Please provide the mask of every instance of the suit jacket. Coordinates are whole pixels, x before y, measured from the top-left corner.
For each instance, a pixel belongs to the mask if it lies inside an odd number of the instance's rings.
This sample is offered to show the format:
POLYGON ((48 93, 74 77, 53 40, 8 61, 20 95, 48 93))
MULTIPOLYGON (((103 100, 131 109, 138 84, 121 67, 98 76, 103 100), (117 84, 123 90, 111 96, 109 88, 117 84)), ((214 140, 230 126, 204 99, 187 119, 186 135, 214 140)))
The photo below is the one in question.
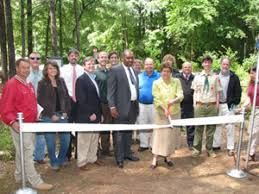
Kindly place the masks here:
POLYGON ((101 106, 100 99, 97 92, 96 88, 90 77, 85 73, 79 77, 76 82, 76 90, 77 110, 77 116, 76 121, 80 123, 99 123, 101 120, 101 106), (97 118, 95 121, 90 121, 89 117, 93 114, 96 114, 97 118))
POLYGON ((184 97, 183 101, 181 103, 181 107, 183 110, 184 111, 193 111, 193 95, 194 91, 195 90, 191 89, 192 82, 194 78, 194 75, 192 74, 188 75, 190 76, 188 80, 184 77, 183 73, 180 73, 178 76, 178 77, 180 80, 182 86, 184 97))
MULTIPOLYGON (((50 80, 48 79, 43 78, 38 84, 37 93, 37 98, 39 105, 43 107, 44 109, 42 112, 42 116, 52 117, 54 115, 56 107, 56 95, 55 90, 52 85, 50 80)), ((61 112, 64 113, 70 114, 71 107, 70 104, 70 99, 67 88, 65 82, 63 78, 59 78, 56 82, 57 82, 57 89, 59 100, 61 112)))
MULTIPOLYGON (((108 76, 108 87, 107 96, 109 107, 116 107, 119 114, 119 116, 118 120, 128 120, 131 106, 131 96, 130 87, 128 82, 127 75, 122 65, 118 65, 113 67, 112 67, 108 76)), ((137 104, 135 112, 136 116, 137 116, 139 112, 139 108, 137 104)), ((136 87, 138 88, 138 81, 138 77, 135 71, 134 71, 136 79, 137 79, 137 85, 136 87)), ((138 89, 137 90, 137 98, 138 100, 139 93, 138 89)))

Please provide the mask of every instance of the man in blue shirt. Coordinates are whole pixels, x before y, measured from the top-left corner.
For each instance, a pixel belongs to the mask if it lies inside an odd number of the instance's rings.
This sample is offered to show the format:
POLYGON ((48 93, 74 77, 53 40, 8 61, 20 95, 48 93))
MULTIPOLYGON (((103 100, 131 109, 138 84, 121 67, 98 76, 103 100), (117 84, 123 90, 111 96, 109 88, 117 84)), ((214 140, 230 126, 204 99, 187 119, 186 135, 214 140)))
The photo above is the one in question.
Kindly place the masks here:
MULTIPOLYGON (((152 90, 153 82, 159 78, 160 74, 156 71, 154 69, 155 65, 153 59, 149 58, 146 58, 144 62, 144 71, 138 75, 139 79, 139 119, 138 117, 139 124, 153 124, 154 112, 153 101, 152 90)), ((145 130, 141 131, 140 132, 140 146, 138 150, 139 151, 141 152, 147 150, 151 145, 151 130, 145 130)))
MULTIPOLYGON (((40 54, 37 52, 33 52, 29 55, 29 59, 31 67, 31 71, 29 77, 26 79, 31 82, 34 88, 35 92, 36 95, 37 93, 38 83, 42 78, 42 72, 39 67, 40 63, 40 54)), ((45 164, 44 157, 45 159, 45 149, 46 145, 45 138, 43 134, 38 132, 35 137, 35 144, 34 157, 34 161, 38 163, 39 164, 45 164)))

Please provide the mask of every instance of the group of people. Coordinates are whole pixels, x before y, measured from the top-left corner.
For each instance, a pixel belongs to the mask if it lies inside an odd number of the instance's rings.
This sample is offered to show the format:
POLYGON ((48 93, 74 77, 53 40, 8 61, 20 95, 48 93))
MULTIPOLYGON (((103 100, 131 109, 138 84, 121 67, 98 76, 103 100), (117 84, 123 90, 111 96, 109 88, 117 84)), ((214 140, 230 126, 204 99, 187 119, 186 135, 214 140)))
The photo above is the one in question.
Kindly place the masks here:
MULTIPOLYGON (((40 71, 40 55, 36 52, 31 53, 28 59, 21 58, 16 61, 16 75, 9 80, 5 85, 0 103, 2 121, 12 128, 11 132, 16 151, 16 161, 15 180, 19 182, 21 178, 19 143, 19 124, 16 118, 18 112, 23 112, 24 122, 64 123, 95 123, 118 124, 157 124, 161 125, 168 124, 173 119, 216 116, 221 115, 232 115, 240 102, 242 92, 238 76, 230 70, 230 59, 224 55, 221 59, 221 70, 217 75, 211 71, 213 59, 209 56, 205 56, 202 60, 203 71, 194 75, 192 71, 192 64, 188 62, 183 62, 181 73, 175 67, 175 58, 170 54, 164 55, 159 72, 155 70, 155 61, 151 58, 146 58, 143 63, 143 72, 139 67, 142 61, 135 61, 134 54, 131 50, 125 50, 121 56, 121 65, 119 61, 119 55, 115 52, 108 53, 104 51, 99 52, 95 57, 87 57, 83 60, 82 65, 78 64, 80 53, 75 49, 71 49, 67 56, 69 64, 59 67, 55 61, 49 60, 40 71), (36 118, 39 105, 43 108, 40 118, 36 118)), ((51 184, 44 183, 40 176, 35 170, 33 160, 39 163, 45 163, 44 158, 46 153, 45 148, 46 146, 50 163, 50 167, 54 170, 58 170, 71 160, 74 147, 78 170, 87 170, 89 162, 99 165, 105 164, 99 159, 99 155, 112 156, 111 148, 113 144, 116 164, 120 168, 124 168, 124 160, 138 161, 139 159, 131 149, 132 141, 132 130, 109 132, 79 132, 74 135, 67 132, 52 133, 54 132, 36 133, 35 142, 33 133, 24 133, 24 146, 26 178, 34 188, 41 190, 48 190, 52 188, 51 184), (60 144, 58 154, 56 154, 56 139, 58 135, 60 144)), ((158 156, 163 157, 166 165, 170 167, 174 165, 171 156, 179 146, 180 128, 175 128, 152 129, 139 132, 140 145, 138 151, 152 150, 153 158, 150 168, 155 169, 158 164, 158 156)), ((186 129, 187 144, 192 153, 192 157, 199 157, 202 151, 202 141, 204 126, 195 127, 190 124, 186 129)), ((221 135, 223 126, 206 125, 206 150, 209 157, 216 157, 215 150, 219 150, 221 145, 221 135)), ((234 155, 235 136, 233 124, 227 124, 227 147, 229 156, 234 155)), ((248 91, 249 100, 245 106, 250 106, 253 95, 254 79, 251 79, 248 91)), ((251 160, 255 160, 256 137, 253 142, 253 148, 250 153, 251 160)), ((251 69, 251 74, 256 70, 251 69)))

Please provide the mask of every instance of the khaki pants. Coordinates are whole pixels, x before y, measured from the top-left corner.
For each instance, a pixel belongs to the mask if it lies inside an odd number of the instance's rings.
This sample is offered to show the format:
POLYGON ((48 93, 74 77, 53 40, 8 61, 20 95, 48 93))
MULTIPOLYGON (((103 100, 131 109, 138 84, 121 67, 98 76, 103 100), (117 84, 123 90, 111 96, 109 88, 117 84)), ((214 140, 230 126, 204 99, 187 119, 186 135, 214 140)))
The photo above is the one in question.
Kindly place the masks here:
MULTIPOLYGON (((217 105, 197 105, 195 108, 195 118, 200 117, 204 117, 217 116, 218 112, 216 106, 217 105)), ((202 139, 204 130, 204 126, 197 126, 195 129, 194 141, 193 145, 193 149, 199 152, 203 151, 202 150, 202 139)), ((206 147, 207 151, 212 151, 213 138, 216 127, 216 125, 207 125, 206 130, 206 147)))
POLYGON ((91 132, 80 132, 78 133, 77 148, 77 166, 80 167, 81 167, 87 164, 88 163, 94 163, 97 159, 97 155, 98 143, 99 133, 91 132))
MULTIPOLYGON (((35 166, 34 168, 33 156, 34 146, 33 142, 35 134, 33 133, 23 133, 24 156, 25 171, 25 175, 26 181, 30 181, 29 182, 32 186, 36 186, 42 183, 44 183, 43 182, 40 176, 36 171, 35 166)), ((11 133, 16 152, 15 161, 16 166, 15 173, 15 178, 16 182, 17 182, 21 181, 22 177, 21 172, 21 163, 20 144, 20 134, 11 129, 11 133)))

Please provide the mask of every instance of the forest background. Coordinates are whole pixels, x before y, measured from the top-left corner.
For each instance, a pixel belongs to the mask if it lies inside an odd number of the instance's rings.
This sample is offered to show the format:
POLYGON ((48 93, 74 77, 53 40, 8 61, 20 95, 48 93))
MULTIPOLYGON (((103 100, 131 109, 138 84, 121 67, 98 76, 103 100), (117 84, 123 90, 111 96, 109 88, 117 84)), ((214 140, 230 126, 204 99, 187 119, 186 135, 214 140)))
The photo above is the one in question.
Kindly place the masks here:
POLYGON ((127 47, 134 51, 136 58, 144 59, 146 57, 153 57, 159 67, 162 56, 169 53, 176 56, 178 69, 183 61, 192 60, 195 72, 200 69, 200 58, 206 54, 212 55, 215 60, 213 67, 216 71, 219 67, 218 59, 223 55, 229 55, 232 60, 232 69, 240 76, 241 80, 247 76, 246 71, 256 62, 256 54, 255 43, 259 33, 259 0, 253 0, 129 0, 19 0, 15 1, 7 0, 0 0, 0 24, 1 68, 6 79, 15 74, 15 59, 26 56, 34 50, 41 54, 44 64, 46 57, 59 56, 63 58, 63 62, 66 63, 66 54, 70 48, 77 48, 81 53, 81 59, 85 56, 92 55, 92 48, 96 47, 101 50, 122 52, 127 47))

